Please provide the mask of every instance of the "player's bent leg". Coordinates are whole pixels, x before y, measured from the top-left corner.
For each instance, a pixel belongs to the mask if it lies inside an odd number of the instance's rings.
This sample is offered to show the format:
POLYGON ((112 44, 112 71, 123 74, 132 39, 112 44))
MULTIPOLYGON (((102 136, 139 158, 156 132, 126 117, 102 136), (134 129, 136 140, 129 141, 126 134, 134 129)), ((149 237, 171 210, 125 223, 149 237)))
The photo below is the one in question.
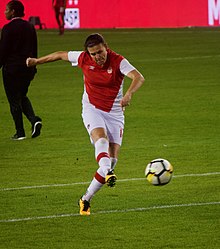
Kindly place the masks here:
POLYGON ((92 139, 95 149, 95 157, 98 163, 99 167, 97 171, 95 176, 89 186, 86 192, 79 201, 80 211, 80 215, 90 215, 90 201, 97 191, 105 184, 111 187, 113 187, 114 186, 116 181, 116 177, 114 173, 111 169, 111 160, 109 154, 109 141, 108 141, 105 129, 101 127, 97 128, 95 128, 91 131, 90 136, 92 139))

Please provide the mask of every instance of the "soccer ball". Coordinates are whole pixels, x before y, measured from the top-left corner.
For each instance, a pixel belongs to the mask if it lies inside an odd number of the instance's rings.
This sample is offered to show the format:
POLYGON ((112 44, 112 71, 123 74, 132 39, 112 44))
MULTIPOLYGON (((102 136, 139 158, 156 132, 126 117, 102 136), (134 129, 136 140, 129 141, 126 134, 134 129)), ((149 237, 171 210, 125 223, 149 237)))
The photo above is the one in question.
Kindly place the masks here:
POLYGON ((145 170, 145 175, 149 183, 150 183, 153 185, 160 186, 169 183, 172 177, 173 169, 173 167, 168 160, 164 159, 154 159, 156 160, 152 160, 147 166, 145 170))

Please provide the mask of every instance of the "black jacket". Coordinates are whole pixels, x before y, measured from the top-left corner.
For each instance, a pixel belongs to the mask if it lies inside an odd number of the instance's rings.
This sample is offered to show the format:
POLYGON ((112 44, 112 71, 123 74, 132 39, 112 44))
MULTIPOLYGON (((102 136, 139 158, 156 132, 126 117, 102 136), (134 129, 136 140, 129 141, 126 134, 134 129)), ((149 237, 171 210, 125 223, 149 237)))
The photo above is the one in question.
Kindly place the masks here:
POLYGON ((18 70, 23 70, 28 71, 30 70, 36 72, 36 68, 27 68, 26 63, 26 58, 31 57, 37 57, 37 37, 35 29, 33 25, 26 21, 20 18, 15 18, 3 27, 1 34, 0 47, 0 69, 3 65, 3 69, 7 71, 15 72, 18 70))

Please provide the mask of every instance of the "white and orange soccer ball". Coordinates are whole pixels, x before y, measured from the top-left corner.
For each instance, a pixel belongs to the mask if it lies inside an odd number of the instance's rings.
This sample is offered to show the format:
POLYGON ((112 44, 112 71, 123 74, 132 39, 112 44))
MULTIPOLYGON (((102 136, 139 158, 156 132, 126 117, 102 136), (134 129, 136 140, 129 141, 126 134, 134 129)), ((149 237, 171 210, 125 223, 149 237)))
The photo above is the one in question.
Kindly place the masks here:
POLYGON ((160 159, 155 159, 150 162, 147 166, 145 170, 145 175, 149 183, 153 184, 151 185, 160 186, 169 183, 172 178, 173 171, 173 167, 169 161, 165 159, 159 158, 160 159))

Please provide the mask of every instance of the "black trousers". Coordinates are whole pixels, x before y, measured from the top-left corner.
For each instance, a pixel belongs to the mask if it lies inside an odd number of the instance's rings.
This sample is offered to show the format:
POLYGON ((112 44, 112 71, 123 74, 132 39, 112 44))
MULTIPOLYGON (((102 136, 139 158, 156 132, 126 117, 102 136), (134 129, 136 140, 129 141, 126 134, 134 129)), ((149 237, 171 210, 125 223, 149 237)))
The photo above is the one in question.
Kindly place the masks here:
POLYGON ((8 68, 10 67, 3 68, 2 72, 3 76, 3 81, 6 94, 10 106, 10 110, 15 124, 16 132, 17 134, 22 136, 26 134, 25 133, 23 123, 23 118, 22 113, 25 115, 32 125, 34 124, 37 118, 35 115, 32 105, 28 97, 27 98, 28 88, 29 86, 31 81, 34 77, 35 71, 32 70, 34 69, 29 70, 28 68, 20 67, 16 66, 16 68, 12 67, 8 68))

